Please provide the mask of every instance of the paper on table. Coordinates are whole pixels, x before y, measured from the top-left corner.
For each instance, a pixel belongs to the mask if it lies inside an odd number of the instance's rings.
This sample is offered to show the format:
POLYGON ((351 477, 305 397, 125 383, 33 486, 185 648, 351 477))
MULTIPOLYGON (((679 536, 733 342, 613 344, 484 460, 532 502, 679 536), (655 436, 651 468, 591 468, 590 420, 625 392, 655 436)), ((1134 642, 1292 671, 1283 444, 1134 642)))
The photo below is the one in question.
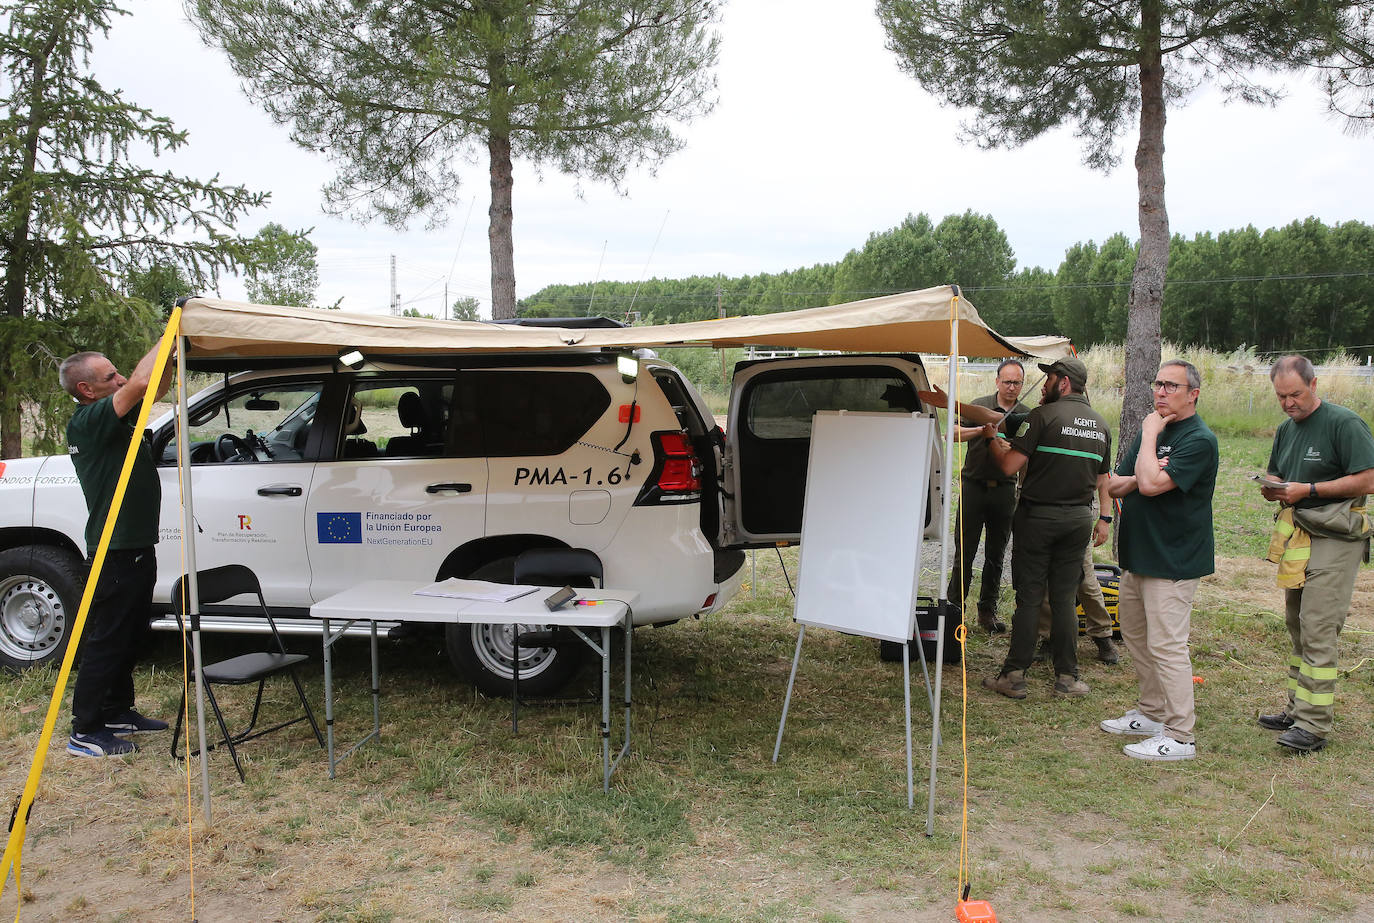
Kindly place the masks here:
POLYGON ((462 599, 493 602, 506 602, 535 592, 539 587, 527 585, 511 585, 452 577, 421 588, 414 591, 414 595, 462 599))

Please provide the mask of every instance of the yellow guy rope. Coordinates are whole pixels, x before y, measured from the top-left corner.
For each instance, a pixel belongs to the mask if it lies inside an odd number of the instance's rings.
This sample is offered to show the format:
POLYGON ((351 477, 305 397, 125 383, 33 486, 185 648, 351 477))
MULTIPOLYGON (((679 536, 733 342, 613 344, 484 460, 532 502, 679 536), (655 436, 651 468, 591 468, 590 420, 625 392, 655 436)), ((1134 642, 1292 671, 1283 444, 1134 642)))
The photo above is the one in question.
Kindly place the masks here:
MULTIPOLYGON (((967 726, 968 698, 967 651, 966 644, 968 628, 964 604, 969 588, 963 585, 963 556, 975 553, 977 547, 969 548, 962 545, 962 477, 958 477, 958 486, 953 489, 958 501, 958 520, 955 525, 959 530, 960 552, 958 582, 963 595, 959 601, 960 623, 954 631, 960 648, 961 686, 961 754, 963 775, 961 832, 956 891, 956 902, 963 898, 965 882, 969 877, 968 840, 968 769, 967 726)), ((961 387, 958 365, 958 356, 953 356, 949 393, 951 397, 948 423, 952 431, 957 424, 961 387)), ((952 324, 958 324, 958 295, 951 302, 952 324)), ((962 460, 962 453, 956 450, 962 460)))
MULTIPOLYGON (((148 419, 152 402, 145 396, 140 406, 131 440, 87 580, 49 705, 43 727, 23 792, 14 810, 7 844, 0 869, 0 895, 13 869, 16 888, 16 922, 23 904, 20 876, 20 862, 29 813, 34 800, 76 652, 126 491, 127 486, 148 419)), ((179 322, 181 308, 174 309, 159 344, 150 379, 150 387, 161 381, 179 322)))

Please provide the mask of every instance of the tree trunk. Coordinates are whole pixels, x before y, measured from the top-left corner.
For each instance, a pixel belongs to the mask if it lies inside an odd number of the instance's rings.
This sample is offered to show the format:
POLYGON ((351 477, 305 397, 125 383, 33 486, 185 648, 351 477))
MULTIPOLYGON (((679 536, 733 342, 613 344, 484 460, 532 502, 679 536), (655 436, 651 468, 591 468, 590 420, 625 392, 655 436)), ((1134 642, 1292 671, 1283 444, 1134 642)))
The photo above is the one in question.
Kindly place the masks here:
POLYGON ((1153 397, 1147 388, 1157 372, 1161 356, 1161 314, 1170 243, 1170 235, 1165 200, 1165 180, 1163 163, 1165 118, 1164 78, 1160 38, 1160 0, 1148 0, 1142 5, 1140 76, 1141 98, 1140 130, 1135 162, 1137 171, 1140 242, 1129 299, 1125 363, 1125 381, 1118 447, 1118 459, 1140 430, 1141 419, 1153 410, 1153 397))
POLYGON ((507 319, 515 317, 516 302, 513 257, 513 207, 512 203, 513 173, 509 136, 493 131, 488 140, 491 201, 489 209, 489 238, 493 319, 507 319))
POLYGON ((0 458, 16 458, 22 456, 22 415, 18 409, 4 406, 0 408, 0 458))

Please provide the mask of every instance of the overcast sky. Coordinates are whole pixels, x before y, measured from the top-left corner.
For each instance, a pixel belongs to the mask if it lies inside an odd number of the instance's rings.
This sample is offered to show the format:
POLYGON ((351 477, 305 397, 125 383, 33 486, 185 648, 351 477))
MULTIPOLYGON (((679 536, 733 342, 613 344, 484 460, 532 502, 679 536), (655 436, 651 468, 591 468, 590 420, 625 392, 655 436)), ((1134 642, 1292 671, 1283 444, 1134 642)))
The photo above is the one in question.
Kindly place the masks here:
MULTIPOLYGON (((725 7, 716 111, 685 129, 686 148, 650 174, 630 176, 623 195, 602 184, 578 184, 555 173, 540 177, 517 164, 514 191, 516 281, 521 298, 550 283, 773 272, 840 259, 874 232, 897 225, 908 213, 927 212, 934 220, 970 209, 993 217, 1007 234, 1021 266, 1057 267, 1067 246, 1121 232, 1138 238, 1132 136, 1124 139, 1123 165, 1107 176, 1084 167, 1072 133, 1061 130, 1014 151, 985 152, 957 140, 961 112, 942 107, 896 68, 870 4, 812 0, 733 0, 725 7)), ((273 220, 293 229, 311 227, 319 253, 322 303, 343 297, 346 311, 386 312, 394 253, 402 304, 440 315, 444 297, 476 296, 489 314, 486 164, 476 165, 444 228, 427 232, 419 222, 406 233, 325 215, 319 189, 333 174, 324 156, 300 150, 245 97, 220 53, 202 46, 177 0, 129 0, 131 15, 120 20, 93 60, 98 80, 190 132, 189 145, 158 165, 271 192, 270 206, 240 223, 246 234, 273 220)), ((1167 200, 1172 231, 1189 235, 1252 225, 1262 230, 1314 215, 1329 223, 1374 218, 1370 162, 1374 138, 1350 138, 1325 112, 1312 83, 1294 81, 1287 100, 1274 109, 1225 104, 1206 92, 1170 112, 1166 135, 1167 200)), ((243 298, 238 280, 225 279, 220 295, 243 298)))

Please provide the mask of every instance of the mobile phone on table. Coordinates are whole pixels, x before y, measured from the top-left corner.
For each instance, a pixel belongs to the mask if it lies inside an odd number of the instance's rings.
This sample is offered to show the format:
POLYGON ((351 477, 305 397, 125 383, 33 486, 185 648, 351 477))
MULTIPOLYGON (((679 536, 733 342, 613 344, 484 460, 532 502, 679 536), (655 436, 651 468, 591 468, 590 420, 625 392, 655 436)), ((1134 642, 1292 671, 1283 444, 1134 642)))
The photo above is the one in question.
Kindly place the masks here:
POLYGON ((569 586, 565 586, 547 597, 544 601, 546 608, 551 611, 556 610, 566 605, 576 599, 576 592, 569 586))

